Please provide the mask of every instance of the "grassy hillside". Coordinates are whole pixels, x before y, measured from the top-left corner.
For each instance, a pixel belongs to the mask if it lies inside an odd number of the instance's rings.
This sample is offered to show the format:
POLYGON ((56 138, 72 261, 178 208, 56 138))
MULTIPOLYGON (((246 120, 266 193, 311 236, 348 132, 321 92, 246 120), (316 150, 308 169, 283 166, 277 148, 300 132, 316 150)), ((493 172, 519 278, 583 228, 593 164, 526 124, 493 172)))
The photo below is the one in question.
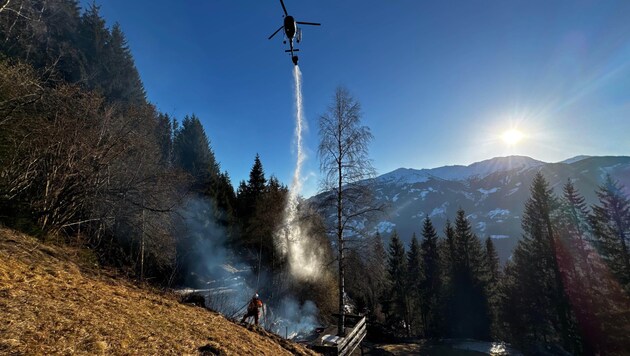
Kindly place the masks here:
POLYGON ((89 255, 84 250, 44 244, 34 238, 0 227, 0 354, 193 354, 197 353, 234 355, 251 354, 261 355, 312 354, 309 350, 261 331, 250 330, 229 321, 220 315, 197 307, 180 304, 176 297, 138 286, 110 271, 101 270, 90 264, 89 255))

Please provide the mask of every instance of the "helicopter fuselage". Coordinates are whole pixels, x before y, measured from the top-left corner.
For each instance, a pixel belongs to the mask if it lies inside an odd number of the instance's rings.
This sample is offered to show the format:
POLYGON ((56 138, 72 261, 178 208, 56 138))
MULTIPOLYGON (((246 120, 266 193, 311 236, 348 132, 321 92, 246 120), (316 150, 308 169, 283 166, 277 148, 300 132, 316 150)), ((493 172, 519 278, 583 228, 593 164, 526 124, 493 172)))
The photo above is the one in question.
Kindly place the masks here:
POLYGON ((296 33, 297 29, 297 25, 295 19, 291 16, 285 16, 284 19, 284 31, 287 38, 291 41, 292 41, 296 33))

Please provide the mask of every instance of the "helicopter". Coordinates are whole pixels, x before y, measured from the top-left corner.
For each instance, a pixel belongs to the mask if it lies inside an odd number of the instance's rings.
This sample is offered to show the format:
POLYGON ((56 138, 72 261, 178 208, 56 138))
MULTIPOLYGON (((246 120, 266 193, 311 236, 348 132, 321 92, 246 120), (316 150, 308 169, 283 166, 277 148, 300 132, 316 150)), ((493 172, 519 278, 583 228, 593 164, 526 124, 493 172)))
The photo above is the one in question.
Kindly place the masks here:
POLYGON ((283 29, 286 37, 283 43, 286 44, 288 39, 290 49, 284 51, 290 53, 292 60, 293 64, 297 66, 298 62, 298 56, 293 53, 300 50, 294 47, 293 43, 294 37, 298 44, 301 40, 302 36, 301 30, 298 25, 302 25, 321 26, 321 24, 319 23, 295 21, 294 17, 289 15, 284 4, 283 0, 280 0, 280 2, 284 12, 284 16, 283 25, 278 28, 268 39, 272 39, 279 31, 283 29))

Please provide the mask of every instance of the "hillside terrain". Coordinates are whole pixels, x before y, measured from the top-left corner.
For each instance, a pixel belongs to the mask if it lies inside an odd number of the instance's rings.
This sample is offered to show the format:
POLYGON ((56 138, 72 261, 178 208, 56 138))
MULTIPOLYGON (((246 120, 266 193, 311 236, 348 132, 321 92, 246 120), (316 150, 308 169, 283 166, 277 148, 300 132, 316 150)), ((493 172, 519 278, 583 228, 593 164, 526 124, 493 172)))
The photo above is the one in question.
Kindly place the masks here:
MULTIPOLYGON (((386 237, 395 229, 405 243, 409 242, 413 233, 420 234, 423 220, 428 215, 440 233, 448 217, 453 222, 457 208, 463 208, 477 235, 481 238, 489 236, 493 239, 502 262, 508 258, 522 233, 521 222, 525 202, 530 194, 529 188, 535 173, 541 171, 557 195, 561 195, 563 186, 570 178, 590 206, 597 202, 596 189, 608 173, 628 189, 630 185, 630 157, 596 157, 580 156, 556 163, 547 163, 522 156, 496 157, 466 166, 449 166, 421 170, 401 168, 375 178, 373 188, 377 205, 384 204, 387 209, 375 219, 360 221, 357 225, 372 234, 378 231, 386 237)), ((335 212, 331 211, 326 214, 329 220, 335 217, 335 212)), ((322 195, 312 198, 318 200, 322 195)))
POLYGON ((99 269, 94 263, 90 253, 78 248, 61 247, 42 243, 37 239, 0 227, 0 354, 204 354, 241 355, 245 354, 268 355, 314 354, 309 350, 260 330, 240 326, 229 321, 219 314, 201 308, 179 303, 176 296, 138 286, 110 271, 99 269))

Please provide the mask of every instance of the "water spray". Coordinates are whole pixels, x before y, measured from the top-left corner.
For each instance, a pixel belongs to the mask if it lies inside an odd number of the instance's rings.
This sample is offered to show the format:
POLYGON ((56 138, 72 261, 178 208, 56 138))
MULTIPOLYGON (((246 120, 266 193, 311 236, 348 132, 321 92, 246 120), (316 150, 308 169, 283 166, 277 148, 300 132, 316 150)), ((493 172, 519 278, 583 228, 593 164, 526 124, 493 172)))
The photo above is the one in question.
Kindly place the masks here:
POLYGON ((283 223, 283 228, 279 233, 279 247, 282 253, 288 256, 289 263, 291 274, 301 279, 310 279, 318 277, 320 265, 318 259, 305 235, 305 230, 299 220, 299 198, 302 188, 303 180, 301 174, 302 166, 305 160, 305 156, 302 145, 302 135, 304 127, 302 94, 301 90, 302 82, 302 75, 299 66, 295 65, 293 73, 295 85, 294 86, 294 92, 296 103, 296 113, 295 117, 296 121, 295 133, 296 153, 296 165, 284 212, 283 223))

